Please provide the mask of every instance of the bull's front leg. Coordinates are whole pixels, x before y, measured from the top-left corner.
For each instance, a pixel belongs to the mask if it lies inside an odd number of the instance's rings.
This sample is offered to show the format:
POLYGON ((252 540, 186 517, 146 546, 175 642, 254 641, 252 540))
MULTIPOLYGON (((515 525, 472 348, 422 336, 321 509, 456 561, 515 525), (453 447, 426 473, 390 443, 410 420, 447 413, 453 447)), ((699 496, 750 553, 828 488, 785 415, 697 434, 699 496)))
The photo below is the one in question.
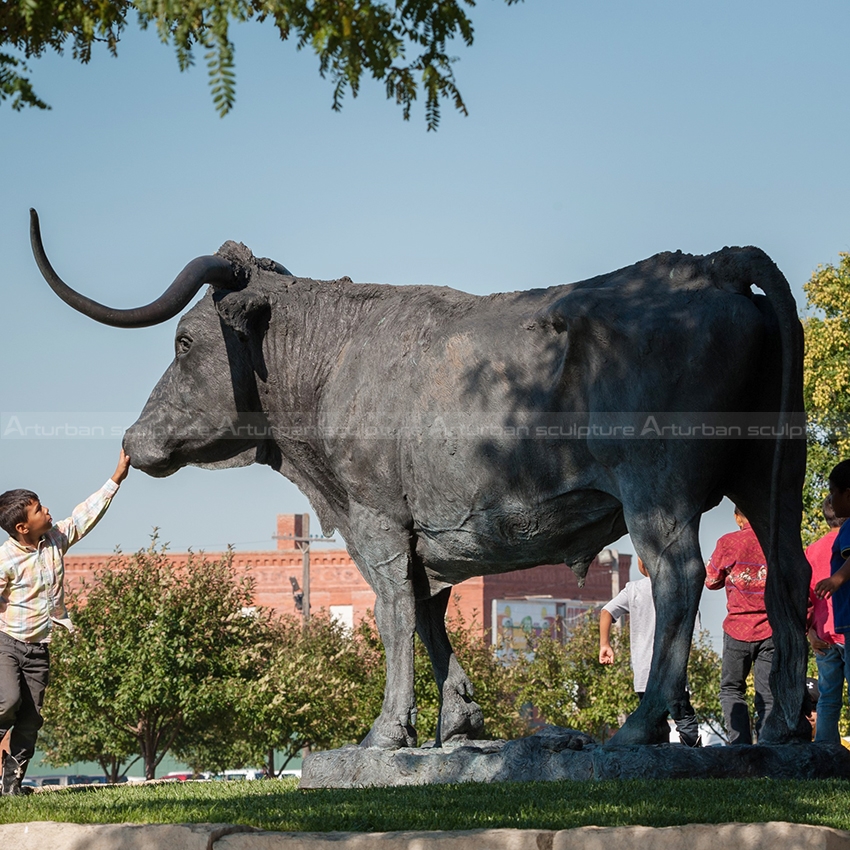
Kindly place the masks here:
POLYGON ((360 746, 390 749, 416 746, 414 679, 414 634, 416 625, 414 596, 410 570, 410 546, 409 533, 375 511, 359 505, 351 508, 352 555, 356 552, 358 566, 376 594, 375 618, 386 656, 386 681, 382 711, 360 746))

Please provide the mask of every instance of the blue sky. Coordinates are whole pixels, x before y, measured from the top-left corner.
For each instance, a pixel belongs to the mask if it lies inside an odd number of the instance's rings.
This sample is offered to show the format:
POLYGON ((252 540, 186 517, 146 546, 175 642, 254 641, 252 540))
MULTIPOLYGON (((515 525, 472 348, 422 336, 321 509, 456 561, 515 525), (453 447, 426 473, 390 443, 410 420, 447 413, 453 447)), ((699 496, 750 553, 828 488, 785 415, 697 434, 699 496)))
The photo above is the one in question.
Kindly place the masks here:
MULTIPOLYGON (((315 57, 278 41, 272 27, 249 23, 236 29, 237 108, 223 120, 213 111, 203 62, 185 74, 153 32, 129 31, 115 60, 98 50, 88 67, 55 55, 31 63, 36 91, 54 107, 50 112, 0 110, 0 245, 6 264, 0 283, 3 299, 2 432, 11 422, 104 423, 118 430, 132 423, 171 357, 175 320, 156 328, 132 331, 107 328, 77 315, 53 296, 35 269, 28 243, 28 207, 39 209, 47 251, 61 275, 87 295, 115 306, 135 306, 156 297, 188 261, 232 238, 306 276, 399 284, 435 283, 478 293, 554 285, 604 273, 668 249, 704 254, 735 243, 764 248, 784 271, 803 307, 802 285, 819 263, 833 262, 850 247, 850 177, 848 166, 850 64, 845 57, 850 8, 846 2, 642 2, 568 3, 561 0, 529 0, 514 7, 484 0, 472 12, 477 35, 472 49, 456 46, 458 81, 471 113, 464 119, 446 105, 439 133, 426 133, 421 107, 406 124, 379 84, 367 81, 339 115, 331 111, 331 85, 319 77, 315 57)), ((275 514, 309 509, 296 487, 264 467, 214 472, 188 469, 161 481, 133 472, 104 521, 77 551, 132 550, 146 544, 153 525, 174 550, 271 547, 275 514)), ((59 518, 112 473, 120 440, 17 439, 0 433, 0 486, 35 488, 59 518)), ((707 557, 718 535, 735 529, 726 503, 704 520, 702 542, 707 557)), ((703 601, 704 622, 719 637, 724 594, 714 592, 703 601)))

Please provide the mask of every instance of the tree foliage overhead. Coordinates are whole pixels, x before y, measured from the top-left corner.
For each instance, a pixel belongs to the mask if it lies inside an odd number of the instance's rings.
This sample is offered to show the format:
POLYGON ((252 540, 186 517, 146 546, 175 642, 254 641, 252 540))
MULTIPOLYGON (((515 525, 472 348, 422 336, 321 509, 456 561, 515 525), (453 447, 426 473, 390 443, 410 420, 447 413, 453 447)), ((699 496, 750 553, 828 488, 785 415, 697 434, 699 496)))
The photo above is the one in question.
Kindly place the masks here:
MULTIPOLYGON (((87 64, 94 44, 103 43, 116 56, 121 36, 133 17, 142 29, 155 28, 162 42, 174 47, 181 71, 194 64, 195 49, 203 50, 214 104, 221 116, 230 111, 235 101, 234 45, 231 39, 231 25, 253 19, 272 22, 283 41, 292 38, 299 50, 308 47, 318 56, 320 74, 333 82, 333 108, 339 111, 347 90, 356 98, 364 72, 385 83, 387 96, 401 106, 406 120, 421 89, 424 95, 428 129, 437 129, 441 101, 446 98, 464 115, 467 111, 451 68, 456 59, 447 53, 448 43, 458 36, 468 47, 473 41, 473 26, 467 10, 475 6, 475 0, 20 0, 0 4, 0 48, 14 49, 28 59, 40 57, 49 49, 61 53, 70 45, 73 58, 87 64)), ((10 98, 13 110, 28 106, 50 108, 36 95, 28 75, 31 71, 22 58, 0 51, 0 101, 10 98)), ((520 0, 505 0, 508 6, 520 0)))
POLYGON ((804 286, 807 298, 807 316, 804 320, 806 347, 804 366, 804 397, 808 414, 808 453, 806 485, 804 491, 804 510, 803 533, 805 542, 810 542, 828 531, 820 509, 827 490, 827 478, 833 465, 850 456, 850 329, 850 311, 846 308, 850 297, 850 253, 841 253, 838 265, 827 264, 818 267, 804 286))

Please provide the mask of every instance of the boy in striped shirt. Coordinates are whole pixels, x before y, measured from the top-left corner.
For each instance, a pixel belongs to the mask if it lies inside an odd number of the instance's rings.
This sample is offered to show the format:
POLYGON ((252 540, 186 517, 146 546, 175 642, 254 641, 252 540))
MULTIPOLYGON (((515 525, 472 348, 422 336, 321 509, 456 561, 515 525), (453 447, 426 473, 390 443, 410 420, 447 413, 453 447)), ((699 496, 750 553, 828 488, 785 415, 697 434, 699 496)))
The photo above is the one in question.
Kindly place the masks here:
POLYGON ((73 510, 72 517, 54 524, 49 511, 32 491, 19 489, 0 494, 0 527, 11 536, 0 547, 0 742, 11 728, 8 754, 4 752, 0 777, 0 794, 19 795, 28 763, 34 753, 38 730, 42 724, 41 710, 49 672, 49 644, 54 623, 73 629, 64 602, 64 553, 90 531, 104 514, 119 486, 128 474, 130 460, 122 448, 115 472, 102 488, 73 510))

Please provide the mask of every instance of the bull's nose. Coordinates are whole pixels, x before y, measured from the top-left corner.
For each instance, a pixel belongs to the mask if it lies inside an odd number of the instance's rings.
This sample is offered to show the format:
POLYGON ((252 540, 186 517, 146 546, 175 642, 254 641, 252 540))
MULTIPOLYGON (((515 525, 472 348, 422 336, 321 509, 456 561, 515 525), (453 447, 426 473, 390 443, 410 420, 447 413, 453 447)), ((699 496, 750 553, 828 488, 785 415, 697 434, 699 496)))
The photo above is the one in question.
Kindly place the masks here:
POLYGON ((155 477, 164 477, 177 471, 179 467, 164 450, 160 442, 154 439, 155 435, 148 429, 136 423, 125 432, 122 444, 125 452, 131 459, 131 466, 155 477))

